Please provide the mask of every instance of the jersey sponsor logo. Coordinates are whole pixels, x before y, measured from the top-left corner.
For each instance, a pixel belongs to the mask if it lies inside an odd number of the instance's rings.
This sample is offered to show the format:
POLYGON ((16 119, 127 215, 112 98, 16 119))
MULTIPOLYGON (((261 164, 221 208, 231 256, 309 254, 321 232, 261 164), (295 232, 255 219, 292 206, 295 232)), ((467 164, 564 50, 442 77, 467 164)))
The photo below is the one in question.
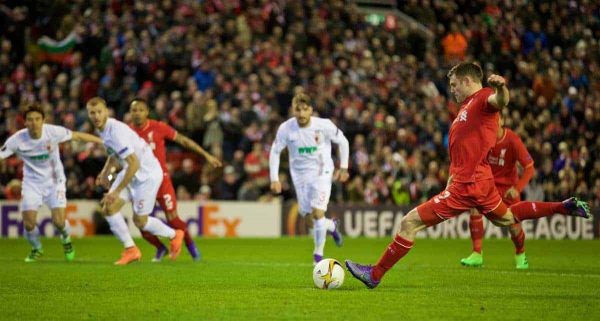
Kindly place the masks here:
POLYGON ((33 161, 43 161, 49 159, 49 154, 47 153, 44 154, 28 156, 29 159, 33 161))
POLYGON ((458 119, 458 121, 466 122, 467 120, 468 112, 466 109, 461 112, 460 113, 457 119, 458 119))
POLYGON ((153 133, 155 132, 151 131, 150 131, 147 136, 148 138, 148 142, 152 150, 154 150, 156 149, 156 145, 154 141, 153 140, 153 133))
POLYGON ((502 148, 500 154, 498 161, 498 166, 504 166, 505 164, 505 155, 507 150, 506 148, 502 148))
POLYGON ((315 146, 310 146, 306 147, 300 147, 298 148, 298 152, 300 155, 307 154, 312 154, 317 151, 317 147, 315 146))

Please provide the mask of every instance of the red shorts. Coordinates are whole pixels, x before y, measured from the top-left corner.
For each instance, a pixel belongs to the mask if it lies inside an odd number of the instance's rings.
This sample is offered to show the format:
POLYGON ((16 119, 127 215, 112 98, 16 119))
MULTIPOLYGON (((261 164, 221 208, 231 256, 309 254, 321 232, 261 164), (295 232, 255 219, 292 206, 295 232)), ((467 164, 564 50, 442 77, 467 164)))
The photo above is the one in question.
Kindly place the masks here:
POLYGON ((511 206, 521 201, 520 194, 519 192, 517 196, 515 199, 511 199, 504 196, 507 190, 511 188, 513 186, 500 185, 496 185, 498 192, 502 198, 503 201, 507 206, 511 206))
POLYGON ((493 179, 470 183, 464 183, 454 182, 444 191, 418 206, 417 210, 422 221, 428 226, 432 226, 465 212, 473 208, 477 209, 481 213, 485 215, 498 207, 502 203, 502 199, 496 188, 493 179))
POLYGON ((177 205, 176 196, 172 182, 169 175, 164 175, 162 183, 159 189, 157 194, 156 199, 159 203, 162 209, 166 212, 173 211, 177 209, 177 205))

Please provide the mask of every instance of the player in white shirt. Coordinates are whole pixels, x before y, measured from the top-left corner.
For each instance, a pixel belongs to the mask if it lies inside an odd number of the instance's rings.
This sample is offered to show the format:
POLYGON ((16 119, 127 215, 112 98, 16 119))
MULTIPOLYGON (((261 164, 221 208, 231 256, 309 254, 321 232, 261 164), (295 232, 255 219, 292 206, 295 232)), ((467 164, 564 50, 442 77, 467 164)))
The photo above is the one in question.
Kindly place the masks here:
POLYGON ((66 196, 66 179, 59 152, 59 144, 71 140, 79 140, 101 144, 103 142, 97 137, 89 134, 78 132, 73 132, 65 127, 52 125, 44 123, 45 115, 43 108, 38 104, 34 103, 27 107, 24 113, 26 128, 20 130, 8 138, 0 151, 0 159, 5 159, 14 154, 24 161, 24 174, 21 195, 20 210, 22 214, 24 226, 24 235, 32 247, 30 254, 25 258, 25 262, 35 262, 43 253, 39 230, 37 226, 37 213, 40 207, 44 204, 50 208, 53 224, 59 232, 66 260, 72 261, 75 255, 70 236, 70 227, 68 222, 65 218, 66 196))
POLYGON ((97 183, 105 187, 109 186, 106 179, 108 173, 119 165, 121 169, 101 202, 105 216, 113 233, 123 244, 125 248, 119 260, 115 264, 124 265, 141 259, 141 253, 133 241, 126 223, 120 211, 126 201, 131 201, 134 214, 133 221, 137 228, 155 235, 171 239, 171 259, 175 259, 180 254, 184 232, 180 230, 175 230, 156 218, 149 216, 154 208, 156 196, 163 179, 163 173, 159 163, 153 154, 151 147, 126 124, 108 117, 108 109, 105 101, 101 98, 96 97, 89 100, 86 105, 89 118, 99 134, 109 154, 109 157, 102 172, 98 176, 97 183))
POLYGON ((292 99, 292 110, 294 117, 286 121, 279 126, 276 136, 271 148, 269 160, 271 187, 272 192, 277 194, 281 192, 281 184, 279 180, 279 165, 281 151, 287 147, 290 161, 290 170, 299 205, 299 212, 303 217, 310 213, 313 220, 313 235, 314 241, 313 262, 317 263, 322 259, 327 232, 331 233, 337 246, 341 246, 343 242, 342 236, 337 227, 338 222, 325 217, 331 191, 332 179, 338 179, 342 182, 346 182, 348 178, 349 143, 343 133, 330 120, 311 116, 313 111, 309 97, 301 92, 292 99), (338 144, 340 160, 340 169, 336 172, 331 154, 331 142, 338 144))

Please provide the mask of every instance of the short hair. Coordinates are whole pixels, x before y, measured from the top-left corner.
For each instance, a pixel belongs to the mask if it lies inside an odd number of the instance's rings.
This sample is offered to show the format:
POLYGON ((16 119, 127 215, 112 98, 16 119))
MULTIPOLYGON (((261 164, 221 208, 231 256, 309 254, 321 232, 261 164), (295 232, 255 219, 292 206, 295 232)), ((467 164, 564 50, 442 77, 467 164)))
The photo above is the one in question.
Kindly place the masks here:
POLYGON ((91 106, 93 107, 99 105, 103 105, 106 107, 108 107, 105 100, 103 98, 99 97, 92 97, 86 104, 86 106, 91 106))
POLYGON ((298 105, 302 105, 304 104, 310 106, 311 106, 311 102, 310 97, 306 94, 301 92, 295 95, 292 100, 292 107, 294 107, 298 105))
POLYGON ((134 103, 141 103, 145 105, 148 110, 149 108, 149 106, 146 100, 145 99, 136 97, 137 98, 132 99, 129 105, 130 106, 134 103))
POLYGON ((42 119, 46 118, 45 117, 45 113, 43 107, 38 103, 32 103, 25 106, 24 117, 27 118, 27 115, 30 113, 36 112, 42 115, 42 119))
POLYGON ((483 79, 483 72, 481 68, 478 64, 471 62, 463 62, 456 65, 448 72, 447 77, 450 78, 454 75, 456 77, 469 77, 473 80, 481 83, 483 79))

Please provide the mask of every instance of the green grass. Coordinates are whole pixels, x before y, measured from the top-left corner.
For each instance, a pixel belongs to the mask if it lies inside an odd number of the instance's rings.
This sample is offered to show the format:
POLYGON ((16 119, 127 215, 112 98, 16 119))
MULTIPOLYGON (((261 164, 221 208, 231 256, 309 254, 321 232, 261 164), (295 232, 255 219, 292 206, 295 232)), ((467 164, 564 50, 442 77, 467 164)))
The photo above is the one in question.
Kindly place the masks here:
MULTIPOLYGON (((484 244, 485 266, 479 269, 459 267, 459 259, 470 252, 470 240, 418 240, 412 252, 387 274, 382 284, 376 290, 368 290, 348 273, 341 289, 329 291, 316 289, 312 283, 312 240, 307 238, 285 239, 211 239, 198 241, 205 258, 201 263, 193 263, 185 252, 178 262, 149 263, 153 250, 145 243, 139 240, 144 255, 143 262, 122 267, 112 266, 120 251, 120 244, 112 236, 75 240, 77 259, 71 263, 64 262, 58 239, 43 239, 45 254, 40 262, 27 264, 22 261, 30 249, 24 240, 0 239, 0 320, 308 320, 312 319, 363 320, 600 320, 600 241, 528 241, 526 245, 531 268, 527 271, 514 270, 512 243, 508 240, 486 240, 484 244)), ((360 262, 374 262, 388 243, 388 239, 347 239, 344 248, 335 248, 330 238, 325 256, 340 259, 351 258, 360 262)))

